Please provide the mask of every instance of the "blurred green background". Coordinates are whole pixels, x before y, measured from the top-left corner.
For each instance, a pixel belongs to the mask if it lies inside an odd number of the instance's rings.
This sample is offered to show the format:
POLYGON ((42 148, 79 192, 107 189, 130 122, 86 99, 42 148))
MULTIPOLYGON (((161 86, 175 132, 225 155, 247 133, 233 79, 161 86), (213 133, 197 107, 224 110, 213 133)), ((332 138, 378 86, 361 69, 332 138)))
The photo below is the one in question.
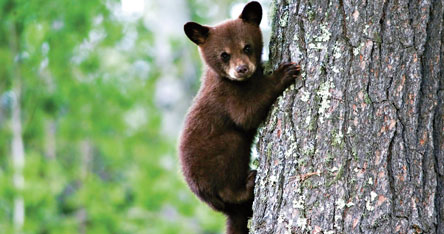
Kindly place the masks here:
MULTIPOLYGON (((181 174, 176 151, 177 139, 185 113, 198 89, 202 66, 196 46, 185 37, 182 26, 186 21, 195 21, 210 25, 239 14, 246 1, 226 0, 221 1, 185 0, 0 0, 0 233, 223 233, 224 217, 211 210, 194 196, 186 186, 181 174)), ((270 32, 266 16, 262 24, 265 31, 270 32)), ((261 1, 265 9, 270 2, 261 1)))

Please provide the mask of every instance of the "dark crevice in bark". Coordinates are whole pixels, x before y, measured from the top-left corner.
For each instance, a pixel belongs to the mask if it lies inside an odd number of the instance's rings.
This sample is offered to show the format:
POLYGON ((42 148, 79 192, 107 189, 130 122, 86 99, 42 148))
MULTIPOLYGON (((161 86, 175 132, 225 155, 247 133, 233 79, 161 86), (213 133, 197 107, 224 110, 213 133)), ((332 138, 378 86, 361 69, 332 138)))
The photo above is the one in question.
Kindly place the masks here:
MULTIPOLYGON (((346 133, 350 123, 350 112, 351 106, 349 106, 350 101, 348 99, 348 89, 350 85, 350 79, 347 77, 351 77, 351 70, 354 58, 353 48, 347 34, 347 25, 345 9, 343 0, 339 0, 339 14, 341 15, 342 31, 342 37, 345 42, 345 47, 348 51, 349 59, 348 66, 344 72, 347 76, 344 86, 343 93, 343 103, 345 110, 342 127, 342 133, 344 137, 344 141, 346 149, 345 165, 343 167, 343 172, 344 182, 346 186, 345 197, 345 202, 347 202, 351 196, 352 184, 350 183, 351 179, 350 167, 353 150, 351 145, 351 141, 350 136, 346 133)), ((341 229, 343 233, 345 229, 345 217, 348 209, 343 209, 341 216, 341 229)), ((334 211, 333 220, 335 216, 335 209, 334 211)), ((337 207, 333 203, 334 208, 337 207)))
MULTIPOLYGON (((372 68, 376 62, 373 59, 374 50, 375 46, 373 42, 369 57, 370 59, 370 60, 368 68, 368 75, 369 73, 368 80, 366 86, 366 94, 368 95, 368 99, 369 97, 371 103, 370 104, 372 108, 373 106, 372 101, 370 97, 370 84, 372 73, 372 68)), ((378 76, 379 74, 381 72, 378 72, 378 76)))
MULTIPOLYGON (((342 31, 343 37, 345 41, 347 46, 350 48, 352 48, 353 47, 348 36, 347 23, 346 19, 347 17, 345 11, 344 3, 343 0, 339 0, 339 7, 338 11, 339 11, 342 17, 342 31)), ((350 54, 353 55, 353 53, 350 54)))
MULTIPOLYGON (((438 93, 438 109, 435 113, 433 126, 434 150, 435 169, 437 173, 437 180, 435 200, 435 211, 437 214, 437 220, 438 222, 436 226, 436 232, 439 234, 444 232, 444 223, 443 225, 444 217, 443 213, 444 209, 443 199, 444 195, 444 175, 442 171, 440 171, 440 164, 444 163, 444 162, 440 162, 439 154, 441 149, 440 142, 444 141, 441 135, 444 122, 444 107, 443 109, 444 103, 444 93, 438 93)), ((440 67, 443 67, 442 63, 440 67)), ((440 87, 442 84, 440 82, 440 87)), ((443 71, 443 69, 440 70, 443 71)))
MULTIPOLYGON (((437 213, 437 219, 436 232, 439 234, 444 234, 444 171, 442 171, 444 163, 443 161, 444 157, 444 152, 441 151, 441 144, 444 144, 444 135, 442 132, 444 128, 444 34, 441 30, 440 61, 440 69, 438 75, 438 85, 437 94, 438 100, 437 107, 438 107, 435 113, 433 130, 434 146, 435 166, 437 173, 437 181, 435 201, 435 210, 437 213)), ((443 17, 441 23, 442 27, 444 24, 444 12, 443 17)), ((443 3, 441 0, 441 7, 443 8, 443 3)))
MULTIPOLYGON (((444 174, 439 169, 441 165, 444 165, 443 158, 439 161, 440 155, 438 154, 444 154, 444 152, 441 152, 441 144, 444 144, 444 134, 441 132, 444 128, 444 73, 444 31, 441 30, 440 58, 440 69, 437 75, 438 79, 438 87, 436 93, 438 99, 437 106, 435 113, 433 127, 433 138, 434 140, 433 144, 434 148, 435 167, 437 176, 437 180, 435 200, 435 211, 437 214, 437 219, 436 232, 439 234, 444 234, 444 174), (442 123, 439 125, 439 121, 442 123)), ((444 27, 444 18, 443 1, 436 3, 440 4, 442 17, 441 22, 441 27, 444 27)))
MULTIPOLYGON (((389 100, 390 100, 390 91, 392 87, 394 79, 394 76, 392 75, 388 78, 390 78, 389 82, 388 87, 385 92, 386 92, 386 99, 389 100)), ((381 45, 380 48, 380 49, 382 53, 381 45)), ((396 109, 396 104, 394 104, 394 105, 396 109)))
MULTIPOLYGON (((423 109, 422 108, 424 104, 424 96, 428 93, 424 92, 425 88, 425 80, 430 81, 427 76, 430 75, 426 70, 427 68, 426 62, 429 49, 427 45, 430 39, 429 29, 429 25, 431 21, 429 21, 427 25, 426 34, 425 50, 421 58, 420 64, 421 68, 421 76, 418 93, 418 99, 417 103, 415 107, 415 116, 413 116, 417 119, 416 134, 416 143, 413 147, 413 154, 418 153, 418 146, 419 142, 420 134, 424 127, 425 127, 423 123, 425 116, 429 113, 422 113, 423 109)), ((423 177, 422 178, 422 184, 417 186, 421 186, 423 194, 425 190, 427 170, 425 167, 425 163, 426 163, 424 155, 421 155, 422 173, 423 177)), ((423 195, 415 191, 415 193, 422 201, 423 195)), ((412 157, 416 157, 414 154, 412 157)))
MULTIPOLYGON (((433 122, 433 130, 432 134, 433 138, 433 152, 435 163, 435 169, 437 177, 437 183, 436 185, 434 206, 437 216, 436 233, 440 234, 444 234, 444 175, 444 171, 442 171, 442 165, 444 165, 441 149, 441 144, 444 144, 443 134, 442 132, 444 128, 444 94, 443 90, 444 86, 444 37, 443 30, 441 30, 440 58, 440 68, 437 75, 438 81, 438 85, 436 92, 437 102, 437 106, 435 110, 433 122)), ((444 13, 442 2, 436 2, 441 8, 441 28, 444 24, 444 13)))
POLYGON ((387 12, 387 6, 389 2, 389 0, 383 0, 384 2, 383 1, 382 13, 381 17, 379 21, 380 27, 380 37, 381 43, 379 44, 383 44, 384 43, 384 39, 385 25, 384 25, 387 12))
POLYGON ((294 12, 296 16, 299 16, 300 4, 301 6, 300 1, 296 1, 295 5, 294 9, 295 7, 295 11, 294 12))
MULTIPOLYGON (((397 197, 395 187, 394 177, 393 170, 393 165, 392 167, 393 160, 392 156, 394 149, 394 142, 397 136, 396 129, 392 137, 391 137, 388 148, 387 159, 387 175, 391 194, 392 194, 391 200, 390 213, 393 222, 395 220, 394 217, 396 217, 395 210, 395 204, 397 201, 397 197)), ((389 230, 392 231, 389 233, 393 233, 393 230, 389 230)), ((393 224, 389 226, 392 228, 393 224)))
POLYGON ((331 222, 333 225, 334 227, 335 225, 336 209, 336 199, 333 199, 332 210, 333 208, 333 213, 331 222))
MULTIPOLYGON (((437 169, 438 164, 436 147, 440 147, 436 143, 436 141, 439 137, 436 131, 435 125, 438 111, 436 104, 431 103, 430 97, 432 96, 438 99, 437 102, 439 102, 438 94, 439 86, 439 82, 437 87, 433 87, 435 80, 433 69, 430 68, 434 65, 435 54, 436 48, 434 48, 435 41, 442 31, 439 27, 442 27, 442 9, 441 2, 436 0, 431 4, 429 16, 430 16, 426 26, 426 37, 424 53, 421 56, 421 73, 422 77, 418 94, 418 104, 416 108, 418 115, 417 137, 421 137, 420 135, 422 130, 426 130, 431 131, 432 149, 434 168, 437 169), (427 125, 431 125, 430 129, 427 125)), ((434 172, 429 172, 428 163, 429 147, 427 147, 421 152, 422 160, 422 173, 423 171, 422 185, 423 193, 419 194, 421 201, 425 201, 428 192, 432 193, 432 191, 428 191, 427 185, 428 175, 434 172)), ((439 220, 441 216, 440 205, 440 200, 435 197, 440 198, 442 195, 439 172, 435 169, 435 173, 437 184, 434 193, 435 193, 434 210, 439 220)), ((439 233, 439 222, 434 229, 439 233)), ((426 224, 431 223, 427 220, 423 220, 426 224)), ((440 72, 435 77, 439 79, 440 72)), ((418 139, 416 145, 418 148, 419 141, 418 139)), ((423 214, 426 211, 420 210, 423 214)))
MULTIPOLYGON (((352 185, 353 184, 349 183, 351 174, 350 171, 350 167, 353 150, 351 144, 351 136, 347 132, 347 130, 350 125, 350 112, 346 110, 352 108, 349 105, 350 102, 347 94, 350 83, 350 79, 346 79, 345 86, 343 93, 343 97, 344 105, 346 109, 344 115, 342 133, 343 131, 344 140, 346 148, 347 154, 346 160, 346 164, 344 167, 344 172, 345 184, 347 185, 346 196, 346 202, 351 197, 351 193, 350 195, 352 185)), ((349 77, 351 76, 350 71, 351 73, 351 68, 353 59, 353 55, 351 47, 349 47, 349 52, 350 58, 349 62, 348 73, 349 77)), ((342 230, 344 230, 346 210, 345 208, 342 215, 342 230)))
MULTIPOLYGON (((413 28, 414 14, 411 4, 412 6, 411 1, 407 1, 407 7, 409 23, 409 27, 410 27, 412 31, 414 31, 413 28)), ((416 36, 415 32, 414 34, 413 32, 413 37, 412 39, 413 45, 410 46, 414 47, 415 46, 416 36)))
POLYGON ((359 222, 359 232, 361 233, 365 233, 363 229, 363 225, 362 218, 364 216, 361 216, 359 222))

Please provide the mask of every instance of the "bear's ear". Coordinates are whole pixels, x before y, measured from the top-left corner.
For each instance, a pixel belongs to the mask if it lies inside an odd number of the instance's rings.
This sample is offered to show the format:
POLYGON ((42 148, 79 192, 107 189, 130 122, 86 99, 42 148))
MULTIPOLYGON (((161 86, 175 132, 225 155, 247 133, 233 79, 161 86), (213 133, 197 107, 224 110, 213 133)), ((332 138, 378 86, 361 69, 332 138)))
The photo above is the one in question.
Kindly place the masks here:
POLYGON ((259 26, 260 23, 262 18, 262 9, 260 3, 259 3, 255 1, 251 1, 253 2, 249 2, 244 8, 240 16, 238 17, 247 22, 249 22, 255 24, 259 26))
POLYGON ((209 28, 205 26, 203 26, 197 23, 193 22, 189 22, 184 25, 184 29, 185 33, 191 41, 193 41, 195 44, 200 45, 204 43, 208 37, 209 35, 209 28))

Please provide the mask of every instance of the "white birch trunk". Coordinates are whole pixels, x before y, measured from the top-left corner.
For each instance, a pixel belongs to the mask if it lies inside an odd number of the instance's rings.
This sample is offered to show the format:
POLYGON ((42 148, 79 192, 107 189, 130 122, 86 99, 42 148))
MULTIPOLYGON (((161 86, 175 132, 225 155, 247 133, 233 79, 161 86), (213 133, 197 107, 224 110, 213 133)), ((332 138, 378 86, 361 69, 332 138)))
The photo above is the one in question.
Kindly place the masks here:
POLYGON ((25 164, 25 160, 24 147, 22 135, 21 112, 19 99, 20 97, 20 92, 17 88, 14 92, 12 111, 11 127, 12 129, 12 145, 11 145, 13 168, 14 173, 13 178, 13 183, 17 193, 14 199, 13 220, 14 226, 17 232, 22 229, 25 219, 25 214, 24 201, 22 193, 24 187, 25 181, 24 183, 23 169, 25 164))
MULTIPOLYGON (((81 141, 80 145, 81 161, 81 169, 80 174, 82 183, 87 179, 90 169, 91 171, 91 166, 93 154, 93 147, 90 141, 86 139, 86 140, 81 141)), ((78 228, 78 232, 79 234, 83 234, 87 233, 86 223, 87 221, 87 213, 85 208, 81 207, 76 213, 76 218, 79 225, 78 228)))

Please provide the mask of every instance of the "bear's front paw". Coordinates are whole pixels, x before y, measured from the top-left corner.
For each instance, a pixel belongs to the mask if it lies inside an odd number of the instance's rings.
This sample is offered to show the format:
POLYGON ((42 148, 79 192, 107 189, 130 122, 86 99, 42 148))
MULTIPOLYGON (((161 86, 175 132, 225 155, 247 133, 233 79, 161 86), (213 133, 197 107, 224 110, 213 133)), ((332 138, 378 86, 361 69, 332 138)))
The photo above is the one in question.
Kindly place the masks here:
POLYGON ((289 62, 281 64, 275 72, 273 76, 274 79, 279 80, 285 83, 290 83, 300 75, 301 68, 300 65, 293 62, 289 62))

